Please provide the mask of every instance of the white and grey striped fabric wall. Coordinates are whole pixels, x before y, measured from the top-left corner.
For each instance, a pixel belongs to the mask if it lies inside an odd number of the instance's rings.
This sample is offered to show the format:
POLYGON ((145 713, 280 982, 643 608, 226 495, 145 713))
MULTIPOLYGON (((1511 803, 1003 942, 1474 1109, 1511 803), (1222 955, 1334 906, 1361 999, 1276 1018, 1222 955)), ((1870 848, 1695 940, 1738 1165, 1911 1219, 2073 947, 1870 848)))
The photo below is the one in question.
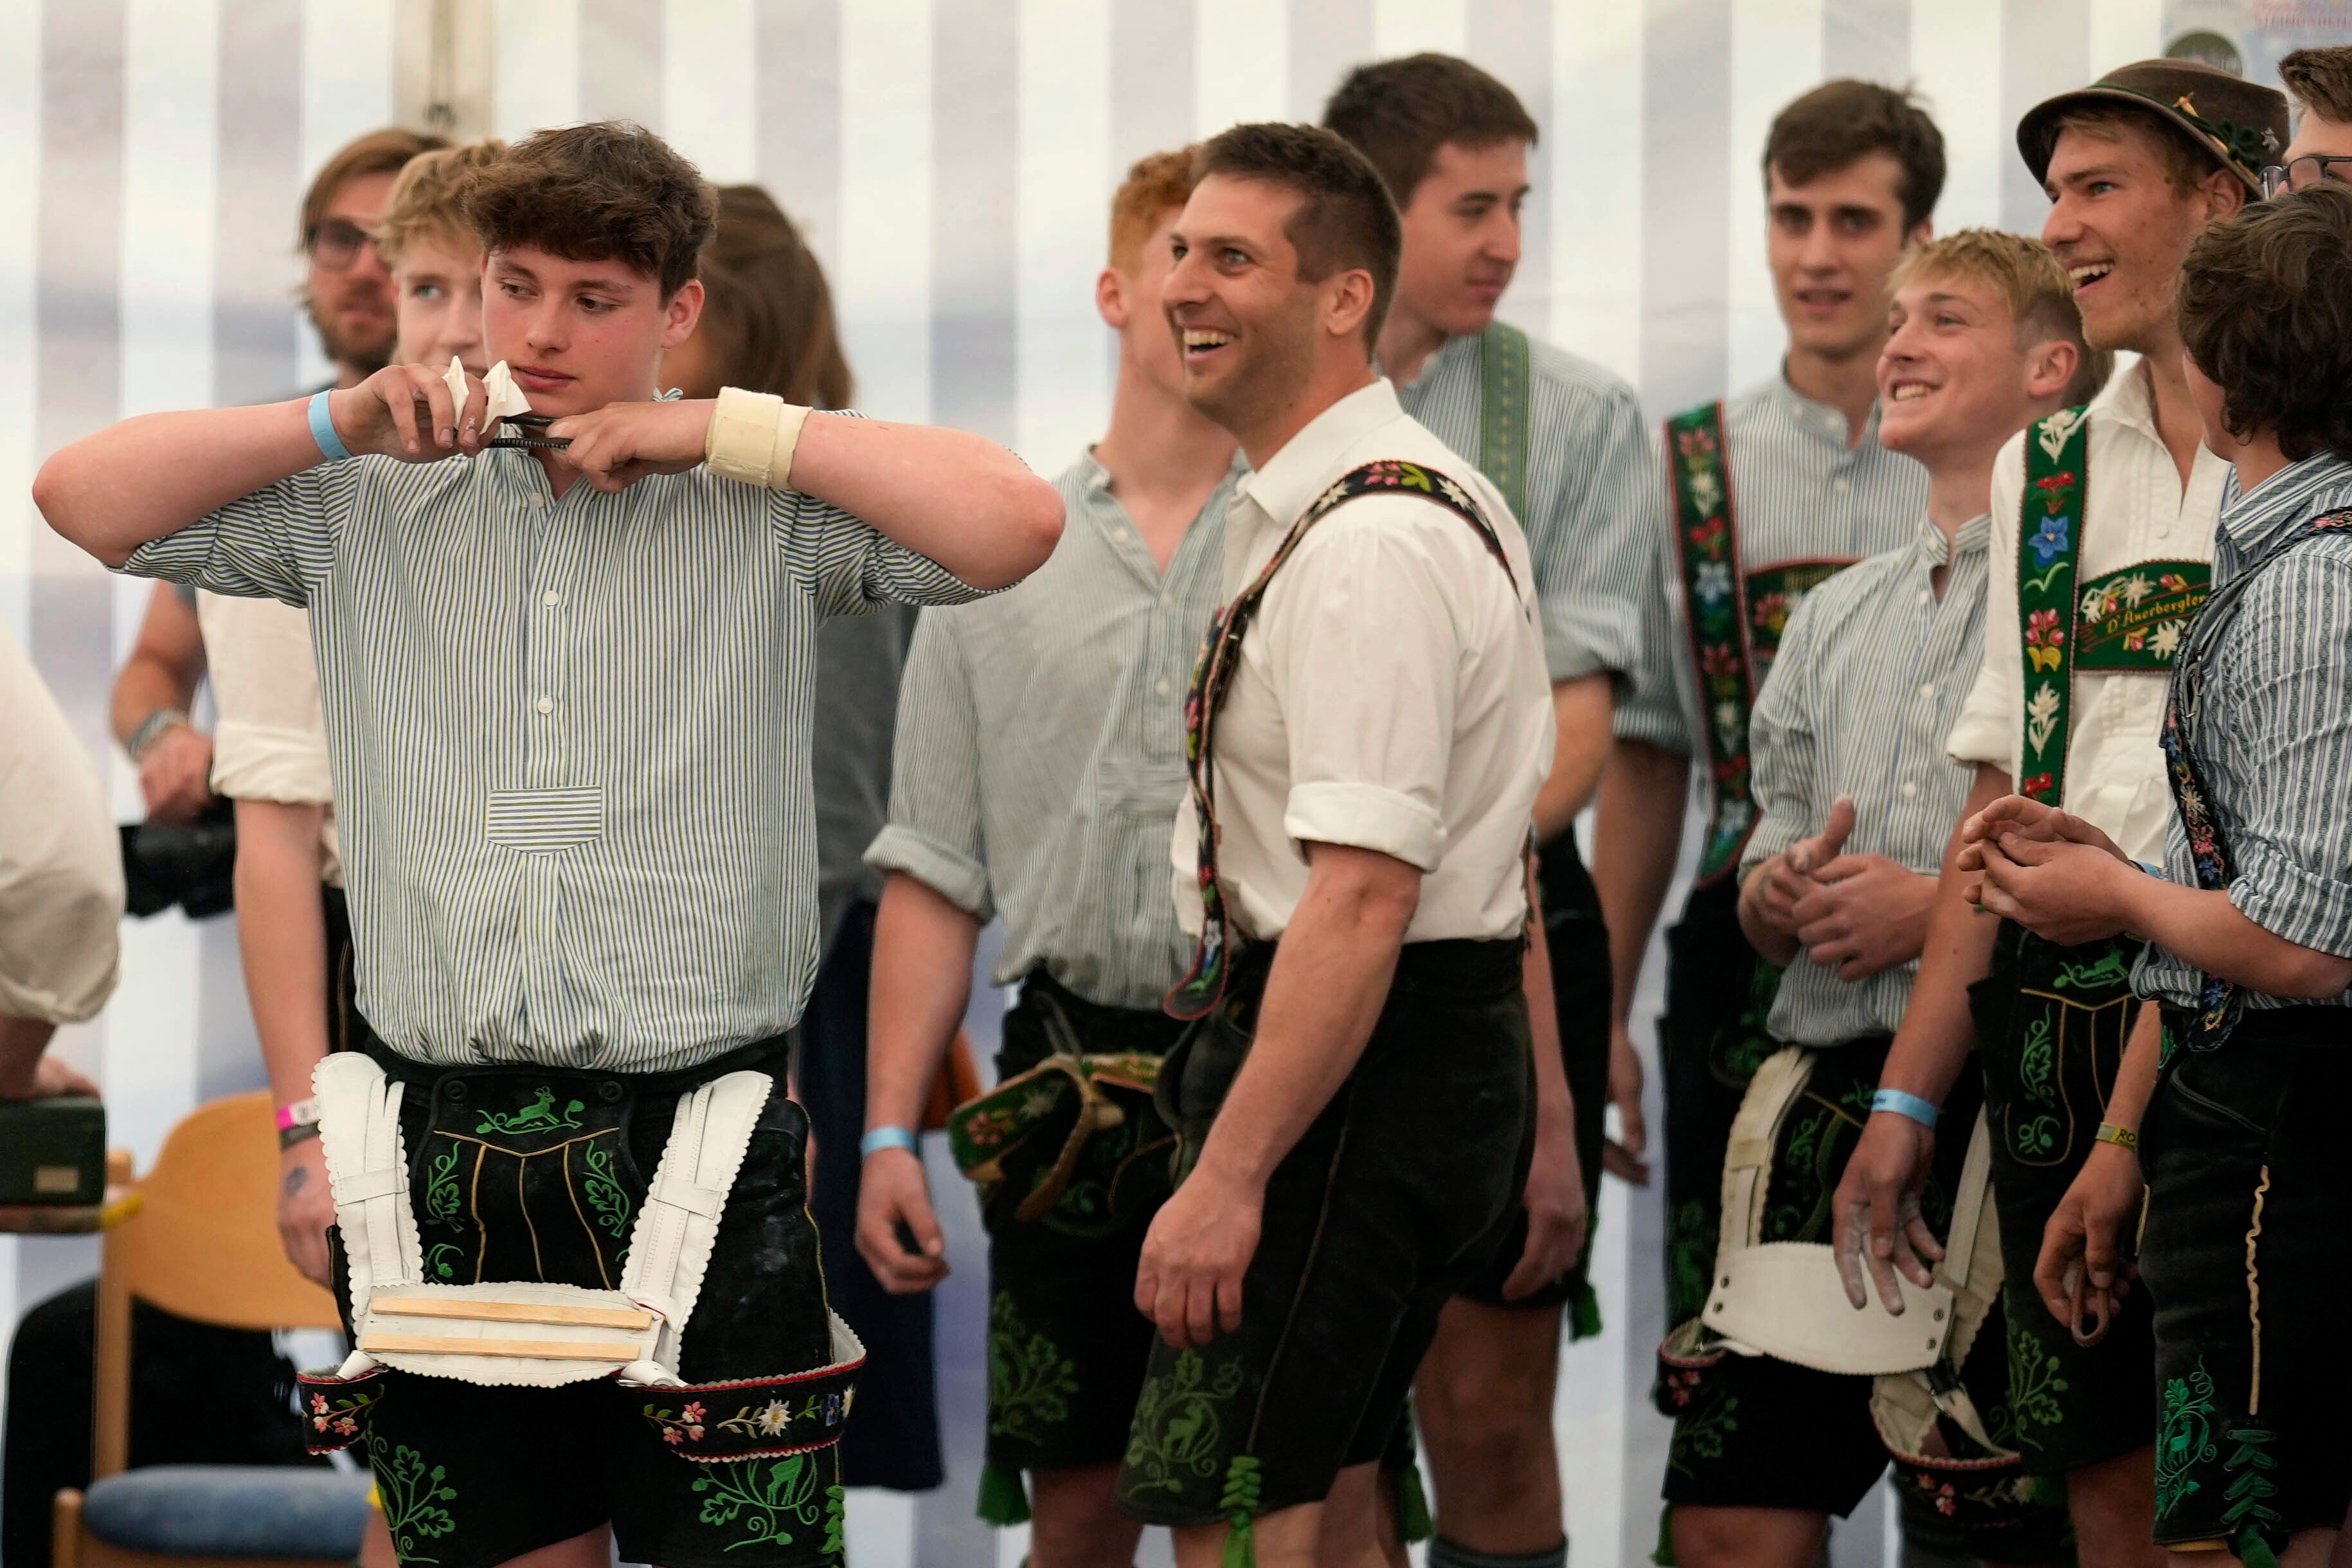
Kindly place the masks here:
MULTIPOLYGON (((1772 372, 1780 339, 1765 268, 1757 152, 1775 108, 1829 74, 1918 82, 1948 137, 1952 173, 1937 220, 2038 229, 2043 205, 2011 141, 2019 112, 2044 95, 2159 47, 2171 26, 2280 8, 2231 0, 0 0, 0 604, 107 773, 120 816, 136 814, 134 779, 104 731, 110 674, 134 634, 148 587, 108 575, 45 530, 26 497, 41 455, 110 420, 145 410, 280 397, 326 374, 294 299, 296 207, 305 177, 347 137, 389 120, 435 16, 469 39, 484 127, 506 137, 583 117, 630 116, 663 131, 719 181, 761 181, 808 226, 830 272, 865 410, 964 426, 1013 444, 1040 471, 1056 472, 1105 417, 1113 360, 1090 301, 1110 190, 1129 160, 1247 119, 1309 117, 1351 62, 1427 47, 1469 55, 1514 85, 1543 126, 1522 267, 1504 314, 1633 378, 1661 413, 1772 372)), ((197 1102, 261 1082, 228 919, 195 926, 172 916, 127 925, 121 988, 106 1014, 62 1046, 107 1086, 114 1138, 150 1158, 168 1125, 197 1102)), ((1601 1205, 1604 1336, 1570 1351, 1559 1411, 1580 1562, 1639 1561, 1654 1542, 1664 1431, 1643 1400, 1659 1322, 1656 1197, 1612 1184, 1601 1205)), ((967 1563, 994 1549, 954 1523, 969 1511, 963 1469, 950 1495, 866 1513, 861 1562, 967 1563)), ((89 1242, 0 1239, 0 1312, 13 1312, 95 1264, 89 1242)), ((1856 1522, 1840 1561, 1877 1562, 1875 1529, 1856 1522)), ((949 1354, 977 1359, 978 1336, 942 1326, 949 1354)))

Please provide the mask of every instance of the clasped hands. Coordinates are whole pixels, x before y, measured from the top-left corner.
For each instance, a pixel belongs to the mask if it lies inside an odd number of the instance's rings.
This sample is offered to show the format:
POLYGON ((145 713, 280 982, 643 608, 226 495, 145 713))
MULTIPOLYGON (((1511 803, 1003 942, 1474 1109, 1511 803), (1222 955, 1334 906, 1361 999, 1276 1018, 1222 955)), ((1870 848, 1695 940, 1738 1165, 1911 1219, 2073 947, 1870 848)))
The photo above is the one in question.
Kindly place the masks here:
POLYGON ((1784 938, 1777 960, 1785 963, 1801 946, 1814 963, 1850 983, 1860 980, 1916 958, 1923 941, 1935 883, 1885 855, 1844 853, 1844 844, 1855 823, 1853 799, 1842 795, 1832 805, 1822 831, 1756 866, 1742 890, 1746 920, 1784 938))
POLYGON ((2053 943, 2069 946, 2110 937, 2127 928, 2128 891, 2142 871, 2105 832, 2082 818, 2020 795, 1998 799, 1963 824, 1956 867, 1964 877, 1963 897, 1979 912, 2007 917, 2053 943))
MULTIPOLYGON (((491 437, 484 384, 479 378, 466 373, 463 404, 454 397, 445 373, 422 365, 388 366, 358 385, 331 393, 329 406, 337 434, 353 455, 375 454, 411 463, 436 462, 457 454, 476 455, 491 437)), ((568 447, 546 449, 549 456, 579 471, 595 489, 617 493, 651 474, 683 473, 703 463, 714 402, 673 400, 613 403, 590 412, 555 419, 541 434, 548 439, 569 441, 568 447)))

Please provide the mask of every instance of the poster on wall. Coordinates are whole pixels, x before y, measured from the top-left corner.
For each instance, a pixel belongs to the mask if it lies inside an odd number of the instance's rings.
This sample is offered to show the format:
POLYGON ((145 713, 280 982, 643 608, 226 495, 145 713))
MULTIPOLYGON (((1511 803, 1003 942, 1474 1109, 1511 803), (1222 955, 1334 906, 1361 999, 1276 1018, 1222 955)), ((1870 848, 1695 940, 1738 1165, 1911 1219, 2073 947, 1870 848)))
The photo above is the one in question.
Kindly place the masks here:
POLYGON ((2300 47, 2352 44, 2352 0, 2168 0, 2163 12, 2167 56, 2201 61, 2260 82, 2279 86, 2276 66, 2281 57, 2300 47))

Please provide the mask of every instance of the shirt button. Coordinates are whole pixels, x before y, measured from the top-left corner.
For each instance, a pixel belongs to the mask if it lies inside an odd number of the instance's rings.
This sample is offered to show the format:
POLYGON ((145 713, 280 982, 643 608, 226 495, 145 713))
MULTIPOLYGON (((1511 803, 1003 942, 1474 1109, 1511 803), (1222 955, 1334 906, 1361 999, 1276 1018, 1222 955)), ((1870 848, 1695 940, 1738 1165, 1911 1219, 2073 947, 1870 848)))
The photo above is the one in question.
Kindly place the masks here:
POLYGON ((1900 787, 1900 792, 1905 799, 1911 799, 1916 797, 1918 791, 1918 787, 1916 781, 1906 780, 1900 787))
POLYGON ((1923 685, 1918 693, 1923 699, 1932 699, 1936 693, 1936 686, 1931 683, 1923 685))
POLYGON ((535 706, 538 712, 542 715, 551 714, 555 706, 552 697, 543 696, 537 700, 535 706))
POLYGON ((1171 695, 1171 685, 1167 680, 1163 679, 1158 682, 1155 689, 1158 695, 1164 697, 1171 695))
POLYGON ((1918 592, 1917 601, 1922 606, 1927 604, 1931 601, 1933 595, 1931 590, 1923 590, 1918 592))
POLYGON ((544 511, 548 509, 549 504, 548 497, 535 495, 532 498, 532 505, 535 509, 544 511))
POLYGON ((1843 477, 1839 477, 1832 481, 1832 490, 1839 495, 1845 495, 1851 493, 1853 486, 1851 481, 1843 477))
POLYGON ((558 606, 561 602, 562 597, 559 591, 550 588, 542 594, 542 601, 545 606, 551 608, 558 606))

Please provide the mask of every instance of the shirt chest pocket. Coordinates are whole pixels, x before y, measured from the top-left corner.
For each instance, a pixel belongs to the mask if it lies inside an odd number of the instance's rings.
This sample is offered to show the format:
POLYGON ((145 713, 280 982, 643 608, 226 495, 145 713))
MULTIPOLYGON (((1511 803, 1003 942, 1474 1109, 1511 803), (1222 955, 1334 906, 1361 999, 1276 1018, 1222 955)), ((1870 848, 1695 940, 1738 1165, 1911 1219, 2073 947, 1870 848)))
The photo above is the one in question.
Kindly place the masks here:
POLYGON ((520 852, 544 853, 563 851, 602 837, 605 827, 605 795, 600 787, 493 791, 487 796, 485 831, 488 841, 520 852))

